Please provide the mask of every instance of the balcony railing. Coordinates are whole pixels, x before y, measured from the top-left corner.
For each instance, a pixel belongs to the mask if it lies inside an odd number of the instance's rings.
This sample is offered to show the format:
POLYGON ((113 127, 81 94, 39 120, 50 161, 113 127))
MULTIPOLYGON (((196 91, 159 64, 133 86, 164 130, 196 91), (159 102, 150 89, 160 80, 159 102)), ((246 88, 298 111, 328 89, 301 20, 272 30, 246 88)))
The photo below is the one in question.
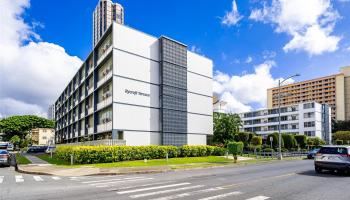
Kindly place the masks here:
POLYGON ((88 95, 90 95, 93 91, 94 90, 92 86, 88 89, 88 95))
POLYGON ((109 97, 104 100, 103 100, 97 104, 97 110, 99 110, 105 107, 106 107, 112 103, 112 96, 109 96, 109 97))
POLYGON ((90 134, 93 134, 94 129, 92 128, 94 127, 89 127, 87 131, 89 135, 90 134))
POLYGON ((102 85, 108 80, 112 77, 112 71, 110 71, 100 79, 97 83, 97 87, 100 87, 102 85))
POLYGON ((109 122, 97 125, 97 131, 98 133, 102 132, 111 131, 112 129, 112 121, 109 121, 109 122))
POLYGON ((100 61, 103 61, 106 56, 112 51, 113 47, 111 44, 107 49, 107 50, 104 51, 101 55, 101 57, 100 55, 97 61, 97 65, 98 65, 102 62, 100 61))

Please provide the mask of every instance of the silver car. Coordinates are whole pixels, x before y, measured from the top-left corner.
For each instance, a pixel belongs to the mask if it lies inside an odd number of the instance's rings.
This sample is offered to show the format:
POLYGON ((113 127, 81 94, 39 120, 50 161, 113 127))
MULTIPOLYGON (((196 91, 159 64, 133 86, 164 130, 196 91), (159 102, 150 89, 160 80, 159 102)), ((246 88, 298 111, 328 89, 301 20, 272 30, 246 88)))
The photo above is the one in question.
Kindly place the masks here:
POLYGON ((0 148, 0 167, 1 165, 10 166, 10 155, 7 150, 1 150, 0 148))
POLYGON ((315 168, 316 173, 321 173, 324 169, 327 170, 335 170, 345 172, 349 172, 350 168, 350 146, 324 146, 320 148, 320 149, 316 154, 314 162, 315 168))

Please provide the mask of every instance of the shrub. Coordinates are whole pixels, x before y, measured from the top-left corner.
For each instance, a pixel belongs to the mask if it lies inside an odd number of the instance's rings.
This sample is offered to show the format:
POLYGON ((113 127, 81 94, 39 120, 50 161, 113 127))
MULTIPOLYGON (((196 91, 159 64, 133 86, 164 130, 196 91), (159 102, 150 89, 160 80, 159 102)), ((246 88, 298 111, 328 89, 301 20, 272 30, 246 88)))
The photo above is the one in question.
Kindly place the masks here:
POLYGON ((307 144, 307 136, 305 135, 295 135, 294 137, 297 142, 297 146, 298 144, 300 148, 305 148, 307 144))
POLYGON ((274 152, 274 149, 268 148, 266 148, 261 151, 265 152, 274 152))
POLYGON ((61 146, 57 147, 56 152, 56 157, 63 160, 68 161, 70 160, 70 156, 74 155, 74 163, 81 164, 106 163, 124 161, 136 160, 149 159, 160 159, 165 158, 167 153, 169 158, 182 157, 189 157, 212 156, 223 156, 225 153, 225 149, 220 147, 208 146, 203 145, 201 146, 190 146, 186 145, 181 147, 169 146, 61 146))
POLYGON ((285 148, 290 149, 297 146, 297 141, 295 140, 294 135, 290 134, 282 134, 282 137, 284 145, 285 148))
POLYGON ((336 140, 335 143, 336 141, 336 145, 343 145, 343 141, 341 140, 336 140))
POLYGON ((228 149, 230 153, 234 156, 234 161, 236 164, 237 160, 237 155, 242 153, 244 145, 243 142, 232 142, 228 143, 228 149))

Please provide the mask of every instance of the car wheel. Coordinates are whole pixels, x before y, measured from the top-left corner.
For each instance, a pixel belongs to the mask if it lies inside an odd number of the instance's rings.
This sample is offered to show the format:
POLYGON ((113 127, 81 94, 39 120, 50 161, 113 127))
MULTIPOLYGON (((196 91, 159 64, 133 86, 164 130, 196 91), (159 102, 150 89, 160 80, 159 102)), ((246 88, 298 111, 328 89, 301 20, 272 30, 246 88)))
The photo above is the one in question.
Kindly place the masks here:
POLYGON ((322 168, 318 167, 315 167, 316 174, 317 173, 322 173, 322 168))

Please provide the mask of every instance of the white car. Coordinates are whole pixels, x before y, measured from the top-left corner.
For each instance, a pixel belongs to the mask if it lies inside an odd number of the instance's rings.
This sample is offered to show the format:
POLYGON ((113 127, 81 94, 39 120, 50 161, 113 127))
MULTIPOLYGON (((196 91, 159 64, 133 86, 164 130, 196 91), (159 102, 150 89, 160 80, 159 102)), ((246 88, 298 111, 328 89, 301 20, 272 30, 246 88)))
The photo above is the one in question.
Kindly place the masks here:
POLYGON ((8 144, 7 149, 9 151, 14 151, 14 145, 12 144, 8 144))

